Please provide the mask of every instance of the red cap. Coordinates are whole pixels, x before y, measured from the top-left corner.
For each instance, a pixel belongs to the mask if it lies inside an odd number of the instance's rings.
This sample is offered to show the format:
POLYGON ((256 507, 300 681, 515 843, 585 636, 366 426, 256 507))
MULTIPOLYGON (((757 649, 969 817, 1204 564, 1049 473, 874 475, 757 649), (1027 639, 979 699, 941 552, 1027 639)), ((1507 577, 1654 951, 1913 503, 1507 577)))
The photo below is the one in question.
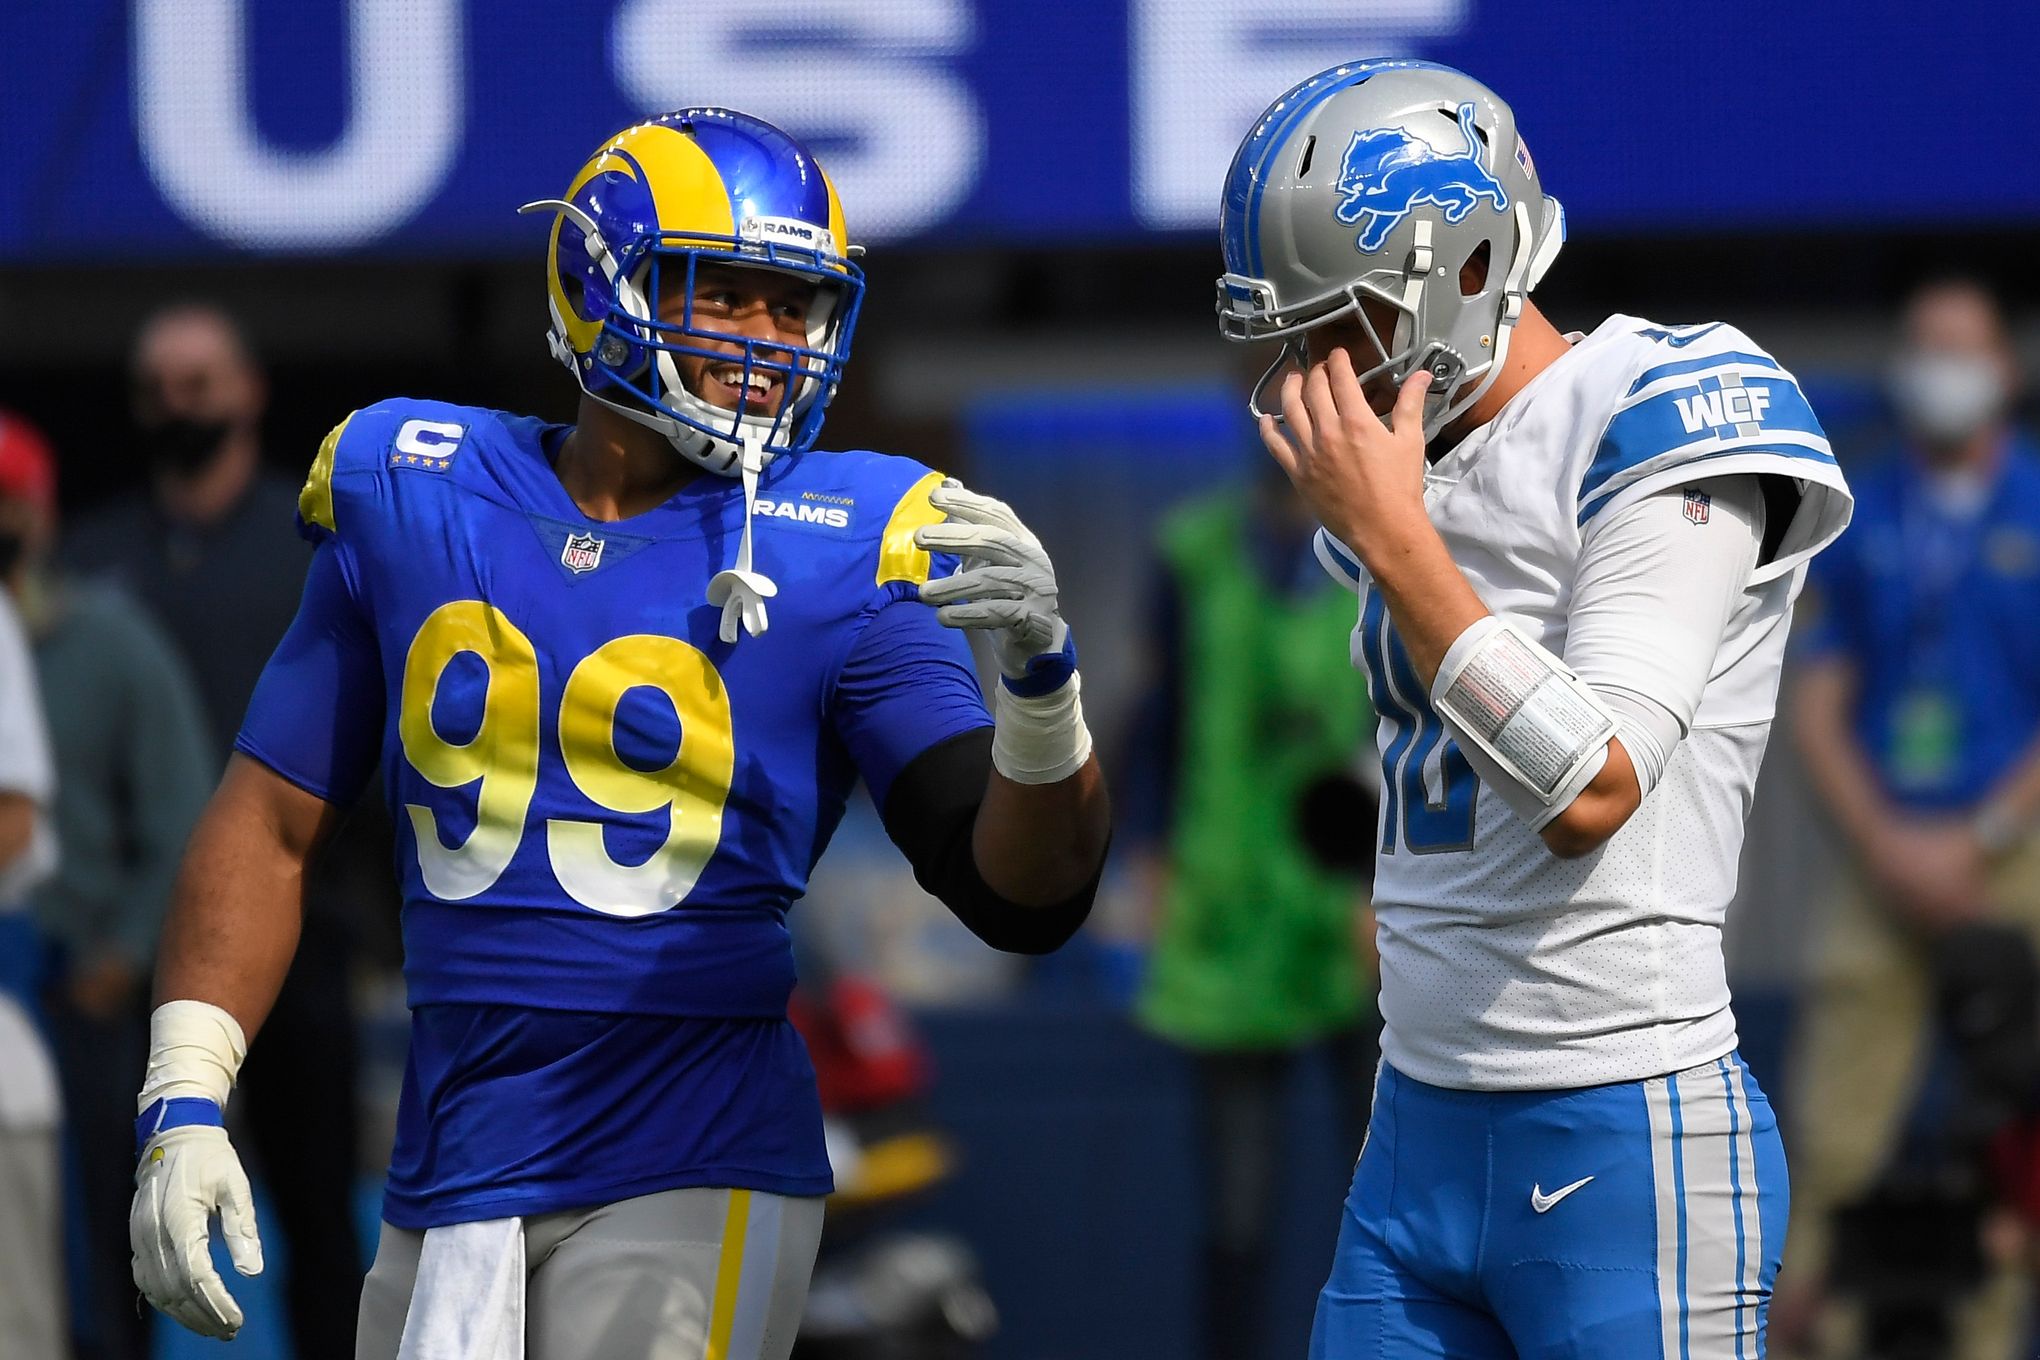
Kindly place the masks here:
POLYGON ((45 514, 55 509, 55 465, 50 445, 40 430, 20 416, 0 410, 0 498, 29 500, 45 514))

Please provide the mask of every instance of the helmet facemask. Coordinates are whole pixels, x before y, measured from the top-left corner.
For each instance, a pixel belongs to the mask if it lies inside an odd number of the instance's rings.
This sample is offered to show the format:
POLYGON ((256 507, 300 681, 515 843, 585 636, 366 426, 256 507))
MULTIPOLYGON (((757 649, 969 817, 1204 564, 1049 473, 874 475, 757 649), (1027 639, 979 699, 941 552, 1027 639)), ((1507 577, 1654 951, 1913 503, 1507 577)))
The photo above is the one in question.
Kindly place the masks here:
POLYGON ((687 459, 718 475, 737 476, 746 445, 757 450, 761 468, 779 454, 801 452, 813 445, 825 408, 839 386, 861 300, 862 274, 848 259, 831 253, 826 242, 803 248, 748 236, 715 239, 691 233, 663 233, 613 251, 585 211, 565 200, 548 200, 526 206, 561 213, 559 252, 583 249, 607 285, 608 303, 600 309, 600 331, 587 353, 577 355, 564 339, 565 323, 554 303, 553 349, 591 397, 638 424, 660 431, 687 459), (696 281, 702 266, 712 264, 777 272, 815 284, 802 344, 783 336, 751 338, 695 316, 696 281), (777 401, 769 413, 719 406, 687 388, 677 361, 684 356, 739 365, 744 390, 758 377, 778 381, 777 401), (683 312, 677 321, 661 320, 658 304, 670 284, 679 288, 683 312))
MULTIPOLYGON (((1255 314, 1237 302, 1247 292, 1231 277, 1220 281, 1220 313, 1227 338, 1285 340, 1282 351, 1256 384, 1249 402, 1252 415, 1284 419, 1270 389, 1288 368, 1308 369, 1306 334, 1342 319, 1355 318, 1371 343, 1372 354, 1348 352, 1362 387, 1382 378, 1395 389, 1420 367, 1434 378, 1425 398, 1423 432, 1428 442, 1473 406, 1500 374, 1514 326, 1520 317, 1534 263, 1533 252, 1519 245, 1505 253, 1511 268, 1500 278, 1493 268, 1496 243, 1483 241, 1458 263, 1436 261, 1429 221, 1415 223, 1416 244, 1402 270, 1379 268, 1312 302, 1288 311, 1255 314), (1470 293, 1461 290, 1462 270, 1485 253, 1483 278, 1470 293), (1394 316, 1387 337, 1367 305, 1371 301, 1394 316)), ((1515 215, 1519 241, 1528 239, 1526 206, 1518 205, 1515 215)))

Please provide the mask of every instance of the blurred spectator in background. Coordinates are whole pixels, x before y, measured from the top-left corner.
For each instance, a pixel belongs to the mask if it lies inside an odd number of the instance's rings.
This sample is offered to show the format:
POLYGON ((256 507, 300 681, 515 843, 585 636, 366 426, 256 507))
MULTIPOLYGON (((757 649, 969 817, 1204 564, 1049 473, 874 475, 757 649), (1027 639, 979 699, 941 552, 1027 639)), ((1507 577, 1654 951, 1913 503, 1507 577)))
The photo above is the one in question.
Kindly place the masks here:
POLYGON ((1254 483, 1185 503, 1162 526, 1153 629, 1159 684, 1140 716, 1133 837, 1143 843, 1158 923, 1139 1013, 1148 1029, 1191 1052, 1196 1066, 1203 1174, 1205 1335, 1211 1360, 1245 1360, 1265 1347, 1263 1295, 1288 1129, 1284 1109, 1297 1059, 1314 1046, 1330 1055, 1351 1148, 1357 1156, 1376 1055, 1366 952, 1372 939, 1358 876, 1371 864, 1373 818, 1353 773, 1373 728, 1364 683, 1347 655, 1357 602, 1316 564, 1310 546, 1314 522, 1273 463, 1264 463, 1254 483))
POLYGON ((1992 295, 1972 281, 1939 281, 1912 297, 1888 380, 1900 431, 1893 457, 1850 475, 1858 493, 1853 527, 1812 569, 1818 620, 1803 649, 1792 703, 1810 781, 1852 856, 1828 913, 1793 1070, 1797 1092, 1793 1223, 1779 1305, 1781 1342, 1810 1330, 1818 1287, 1863 1299, 1860 1340, 1828 1337, 1847 1354, 2012 1356, 2023 1310, 2016 1271, 1985 1246, 2000 1199, 1985 1173, 1987 1144, 2028 1107, 2037 1049, 2031 939, 2040 935, 2040 669, 2040 452, 2007 422, 2018 379, 2003 317, 1992 295))
MULTIPOLYGON (((20 624, 5 592, 0 590, 0 1347, 7 1356, 60 1357, 67 1355, 61 1243, 60 1100, 49 1056, 33 1017, 41 970, 40 948, 27 908, 28 894, 56 865, 56 848, 47 813, 55 779, 31 661, 20 624)), ((0 524, 0 575, 8 572, 21 547, 19 537, 0 524)))
POLYGON ((189 303, 156 314, 143 323, 130 358, 133 410, 150 485, 81 520, 67 531, 63 550, 81 568, 113 574, 151 608, 185 652, 197 678, 218 762, 223 764, 262 666, 295 613, 311 550, 293 531, 298 484, 263 468, 260 439, 267 394, 265 378, 237 325, 219 309, 189 303))
MULTIPOLYGON (((263 467, 259 432, 267 395, 265 378, 238 326, 216 307, 188 303, 155 314, 142 325, 131 357, 132 398, 150 488, 80 522, 65 538, 65 558, 82 569, 109 573, 149 606, 191 665, 207 715, 214 776, 224 765, 259 674, 294 615, 312 549, 294 533, 297 486, 263 467)), ((286 1244, 290 1330, 298 1360, 351 1359, 363 1262, 353 1224, 353 1186, 360 1162, 357 1112, 351 1099, 335 1103, 331 1092, 354 1092, 359 1053, 350 995, 356 903, 329 889, 310 893, 299 948, 277 1004, 243 1072, 238 1103, 286 1244)))
POLYGON ((56 875, 33 895, 38 925, 51 956, 44 971, 43 999, 62 1084, 68 1140, 76 1156, 84 1212, 73 1292, 78 1296, 76 1350, 82 1360, 145 1360, 149 1317, 134 1307, 126 1226, 132 1190, 133 1091, 140 1081, 146 1050, 147 981, 157 936, 185 839, 213 784, 218 763, 191 676, 180 654, 138 604, 115 586, 74 581, 49 563, 57 529, 55 463, 42 434, 20 418, 0 412, 0 559, 12 561, 0 576, 29 633, 59 779, 51 811, 63 856, 56 875))

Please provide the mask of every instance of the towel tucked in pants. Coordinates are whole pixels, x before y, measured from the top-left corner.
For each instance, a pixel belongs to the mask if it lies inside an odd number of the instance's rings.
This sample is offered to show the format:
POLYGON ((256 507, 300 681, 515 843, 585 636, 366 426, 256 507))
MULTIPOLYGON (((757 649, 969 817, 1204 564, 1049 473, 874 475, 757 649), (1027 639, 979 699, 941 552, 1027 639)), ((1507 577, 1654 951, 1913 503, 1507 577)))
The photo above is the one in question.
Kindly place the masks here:
MULTIPOLYGON (((527 1360, 702 1360, 786 1360, 804 1307, 822 1224, 823 1201, 756 1191, 700 1188, 666 1191, 593 1208, 530 1216, 525 1219, 527 1360)), ((426 1234, 383 1224, 374 1265, 364 1282, 357 1335, 356 1360, 396 1360, 426 1234)))

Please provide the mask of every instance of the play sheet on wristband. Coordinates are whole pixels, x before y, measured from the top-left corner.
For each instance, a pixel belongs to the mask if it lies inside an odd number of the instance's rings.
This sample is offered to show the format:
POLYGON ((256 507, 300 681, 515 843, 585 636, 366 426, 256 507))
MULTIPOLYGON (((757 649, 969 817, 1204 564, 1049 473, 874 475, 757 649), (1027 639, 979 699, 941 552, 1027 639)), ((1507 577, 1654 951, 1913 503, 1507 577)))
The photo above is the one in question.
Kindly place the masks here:
POLYGON ((1441 704, 1447 714, 1530 786, 1549 795, 1592 750, 1592 743, 1606 732, 1604 716, 1578 702, 1561 679, 1515 634, 1503 631, 1455 677, 1441 704))

